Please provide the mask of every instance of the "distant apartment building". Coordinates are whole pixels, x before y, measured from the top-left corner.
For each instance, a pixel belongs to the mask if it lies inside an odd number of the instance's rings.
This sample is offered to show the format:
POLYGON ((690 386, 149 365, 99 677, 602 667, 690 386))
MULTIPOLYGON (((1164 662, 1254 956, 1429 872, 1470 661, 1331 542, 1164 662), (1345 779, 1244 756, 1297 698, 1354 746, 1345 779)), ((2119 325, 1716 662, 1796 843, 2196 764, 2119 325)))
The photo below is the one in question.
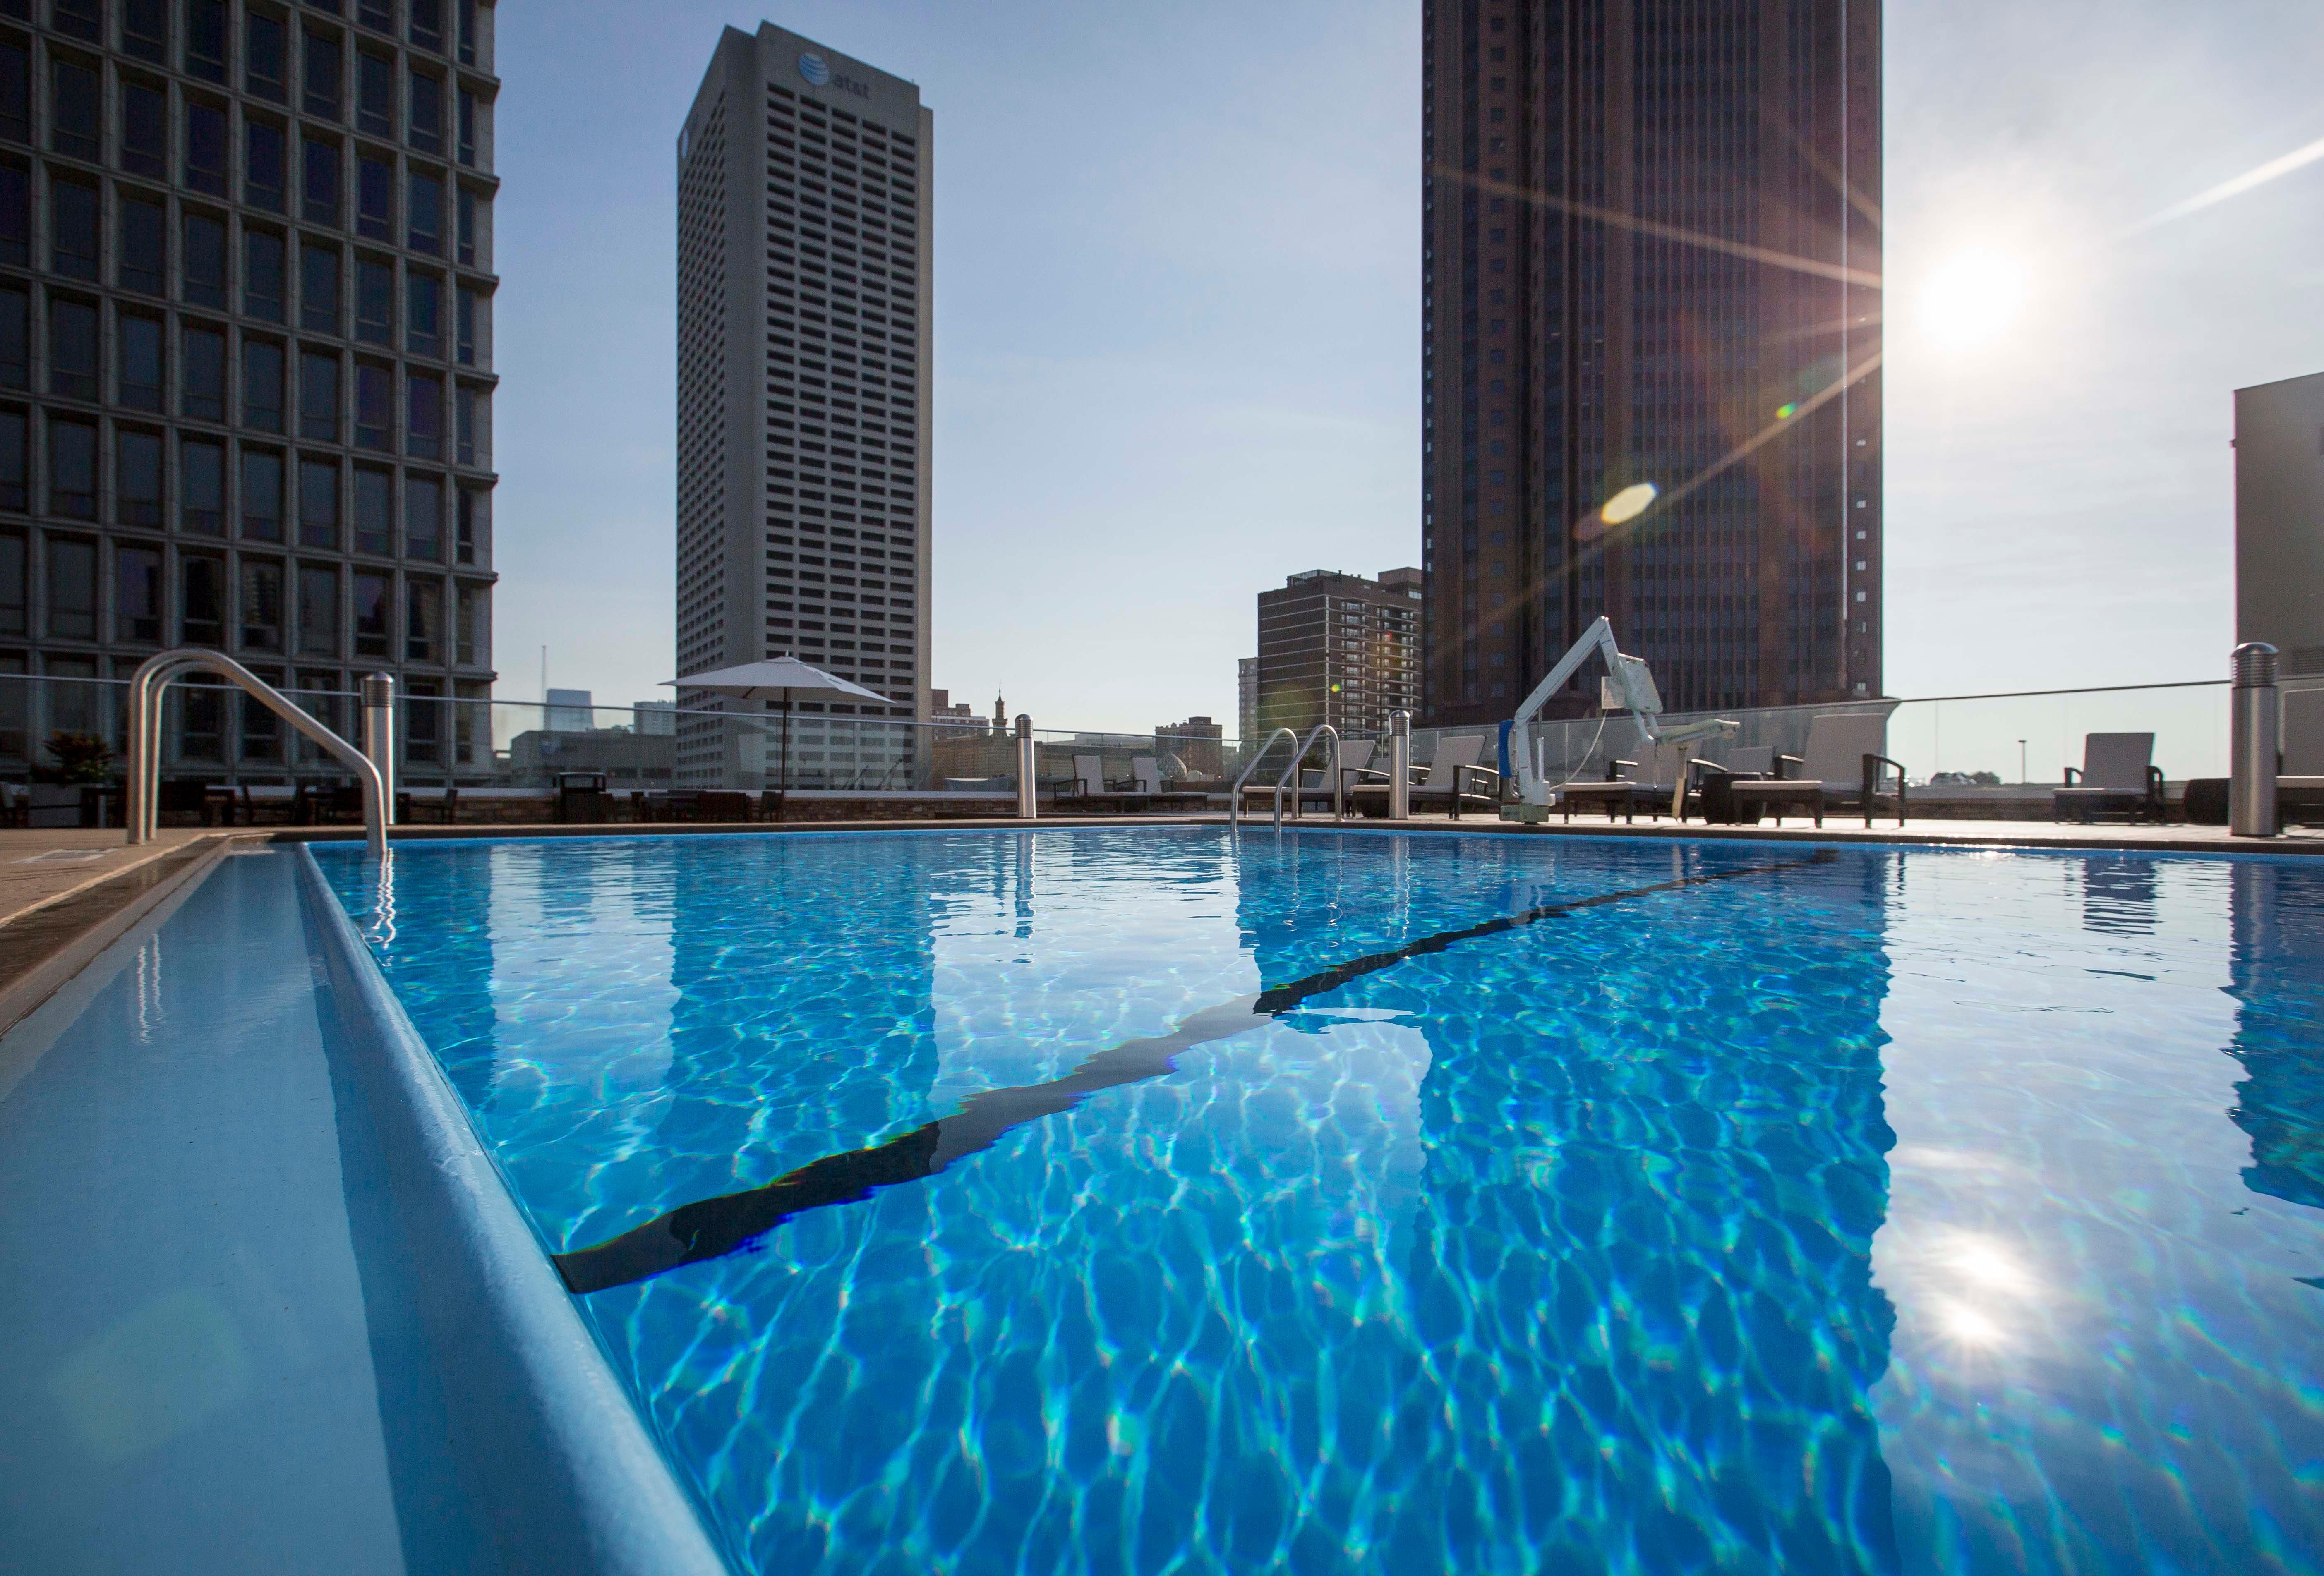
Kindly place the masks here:
MULTIPOLYGON (((391 673, 410 702, 399 728, 404 775, 425 780, 493 767, 488 704, 492 683, 492 349, 494 66, 491 0, 362 0, 294 7, 231 0, 18 0, 0 5, 0 674, 118 681, 163 646, 226 650, 348 733, 360 675, 391 673)), ((170 707, 162 765, 174 774, 274 777, 340 769, 254 701, 189 687, 170 707)), ((51 730, 116 732, 119 689, 93 683, 34 686, 0 679, 0 769, 37 762, 51 730)))
MULTIPOLYGON (((857 718, 921 719, 927 705, 932 118, 914 85, 765 23, 755 34, 725 29, 678 143, 678 673, 683 677, 788 653, 880 693, 886 704, 799 702, 789 748, 798 783, 815 782, 826 740, 844 749, 855 773, 882 739, 908 756, 916 729, 861 729, 857 718)), ((763 704, 680 689, 678 774, 682 786, 760 786, 776 756, 763 704), (746 726, 706 714, 749 709, 761 722, 746 726)))
MULTIPOLYGON (((1423 0, 1423 562, 1428 576, 1425 717, 1444 724, 1503 719, 1595 617, 1609 615, 1623 649, 1648 659, 1672 710, 1809 704, 1879 695, 1882 687, 1881 265, 1881 6, 1877 0, 1790 0, 1784 5, 1698 4, 1691 0, 1423 0)), ((1594 670, 1562 697, 1569 712, 1593 703, 1594 670)))
POLYGON ((940 733, 984 732, 984 722, 967 702, 952 703, 948 689, 932 689, 929 693, 927 717, 933 727, 940 733))
POLYGON ((1222 771, 1223 727, 1207 715, 1194 715, 1177 723, 1157 725, 1154 734, 1157 755, 1175 756, 1191 770, 1214 776, 1222 771))
POLYGON ((676 702, 667 700, 652 700, 637 703, 633 708, 635 731, 641 735, 650 736, 674 737, 676 730, 676 702))
POLYGON ((1258 644, 1252 739, 1284 726, 1304 733, 1326 722, 1344 735, 1384 733, 1391 713, 1416 707, 1422 632, 1423 572, 1408 567, 1384 571, 1378 579, 1320 569, 1290 576, 1281 588, 1260 593, 1258 598, 1258 644))
POLYGON ((1238 721, 1239 738, 1247 742, 1253 740, 1257 727, 1258 681, 1259 662, 1257 657, 1238 659, 1238 684, 1239 700, 1238 721))
POLYGON ((587 690, 549 688, 545 691, 542 726, 550 732, 584 732, 595 727, 593 693, 587 690))
POLYGON ((2235 391, 2236 638, 2238 643, 2259 640, 2278 647, 2283 677, 2302 679, 2324 678, 2324 373, 2235 391))

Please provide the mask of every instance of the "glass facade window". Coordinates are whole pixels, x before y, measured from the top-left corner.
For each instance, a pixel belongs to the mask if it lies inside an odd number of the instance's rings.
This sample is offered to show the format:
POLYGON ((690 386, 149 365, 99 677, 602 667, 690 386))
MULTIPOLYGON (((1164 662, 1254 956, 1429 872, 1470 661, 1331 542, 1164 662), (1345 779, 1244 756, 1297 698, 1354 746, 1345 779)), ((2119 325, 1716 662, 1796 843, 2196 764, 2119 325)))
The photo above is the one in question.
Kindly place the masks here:
POLYGON ((122 525, 158 530, 163 523, 163 444, 160 434, 125 428, 115 431, 115 518, 122 525))
POLYGON ((275 323, 285 320, 286 246, 282 235, 267 230, 248 229, 244 231, 244 309, 247 315, 275 323))
POLYGON ((392 242, 394 238, 393 207, 394 170, 391 161, 362 154, 358 158, 357 209, 357 234, 368 238, 392 242))
POLYGON ((433 562, 441 562, 443 545, 443 484, 439 478, 408 475, 405 483, 405 557, 433 562))
POLYGON ((456 512, 455 543, 455 562, 464 567, 479 564, 480 541, 486 495, 474 489, 463 487, 456 491, 456 512))
POLYGON ((337 442, 339 435, 339 359, 335 354, 302 349, 300 361, 300 436, 302 439, 337 442))
POLYGON ((96 542, 85 539, 51 536, 46 540, 47 633, 53 638, 92 641, 97 637, 97 550, 96 542))
POLYGON ((51 181, 52 271, 70 278, 96 281, 99 277, 101 198, 96 186, 79 181, 56 180, 51 181))
POLYGON ((390 368, 359 361, 355 367, 355 447, 382 451, 391 451, 393 446, 393 373, 390 368))
POLYGON ((119 161, 121 168, 128 173, 161 180, 167 178, 169 115, 166 88, 154 85, 124 78, 121 88, 122 134, 119 161))
POLYGON ((340 253, 337 248, 302 239, 300 259, 300 327, 309 331, 337 335, 340 330, 340 253))
POLYGON ((26 539, 20 532, 0 532, 0 634, 22 637, 29 632, 28 555, 26 539))
POLYGON ((440 52, 443 49, 443 0, 409 0, 410 40, 415 46, 440 52))
POLYGON ((274 212, 285 211, 286 133, 281 125, 264 119, 246 120, 244 202, 274 212))
POLYGON ((124 197, 118 206, 118 235, 117 281, 120 288, 160 298, 165 292, 167 257, 167 210, 161 203, 124 197))
POLYGON ((285 23, 277 18, 254 9, 246 14, 244 41, 244 88, 252 95, 279 102, 286 102, 286 65, 287 41, 285 23))
POLYGON ((241 456, 241 535, 246 539, 279 543, 284 539, 283 508, 283 459, 278 452, 246 448, 241 456))
POLYGON ((393 324, 393 266, 390 263, 359 256, 356 263, 355 316, 355 336, 359 341, 384 346, 392 344, 393 324))
POLYGON ((226 339, 222 331, 187 325, 181 331, 180 367, 182 382, 180 414, 193 419, 223 421, 226 416, 226 339))
POLYGON ((187 555, 180 558, 180 640, 182 643, 214 647, 223 645, 226 595, 225 563, 222 559, 202 555, 187 555))
POLYGON ((165 329, 161 319, 124 312, 116 318, 119 363, 117 401, 128 408, 159 413, 163 409, 165 358, 163 344, 165 329))
POLYGON ((115 639, 124 641, 148 645, 158 644, 162 637, 165 601, 162 553, 158 548, 124 545, 115 554, 115 639))
POLYGON ((441 330, 442 281, 434 276, 413 270, 406 275, 406 349, 410 354, 438 357, 442 354, 441 330))
POLYGON ((394 30, 394 17, 392 0, 356 0, 357 19, 364 25, 383 32, 392 33, 394 30))
POLYGON ((406 636, 403 655, 405 660, 432 664, 441 662, 442 617, 442 584, 432 580, 414 578, 406 583, 406 636))
POLYGON ((392 577, 383 574, 356 573, 352 580, 355 657, 392 659, 392 577))
POLYGON ((474 365, 477 361, 477 319, 479 309, 479 298, 476 292, 464 287, 456 291, 456 358, 460 364, 474 365))
POLYGON ((302 106, 307 114, 337 121, 341 114, 342 79, 342 54, 339 39, 309 28, 304 31, 302 44, 302 106))
POLYGON ((274 562, 244 558, 242 565, 240 643, 244 650, 274 652, 284 650, 285 640, 282 566, 274 562))
POLYGON ((97 516, 97 434, 96 425, 90 421, 51 416, 49 421, 49 512, 62 517, 94 521, 97 516))
POLYGON ((30 264, 31 223, 30 173, 23 164, 12 161, 0 161, 0 262, 22 267, 30 264))
POLYGON ((66 298, 50 298, 50 392, 65 397, 94 401, 97 397, 98 364, 98 315, 95 305, 66 298))
POLYGON ((392 483, 391 473, 360 465, 354 470, 355 495, 355 551, 383 558, 393 556, 392 483))
POLYGON ((102 100, 100 72, 93 66, 59 56, 51 59, 51 147, 58 153, 95 161, 101 155, 102 100))
POLYGON ((223 197, 226 191, 227 141, 227 115, 224 108, 198 101, 189 101, 185 107, 184 157, 182 184, 190 190, 223 197))
POLYGON ((0 34, 0 136, 17 143, 31 143, 31 53, 27 41, 16 33, 0 34))
POLYGON ((410 174, 406 197, 409 214, 408 244, 411 250, 429 255, 440 255, 442 247, 444 187, 440 178, 415 171, 410 174))
POLYGON ((395 71, 392 60, 366 51, 357 52, 357 128, 364 134, 392 139, 395 134, 395 71))
POLYGON ((456 198, 456 259, 462 265, 474 266, 477 262, 479 209, 485 200, 466 188, 460 188, 456 198))
POLYGON ((243 424, 272 434, 284 431, 284 394, 285 351, 278 342, 246 338, 243 341, 243 424))
POLYGON ((429 153, 442 152, 443 85, 440 78, 415 69, 409 76, 409 121, 407 141, 414 149, 429 153))
POLYGON ((22 512, 29 510, 30 458, 29 454, 29 421, 26 413, 20 410, 0 409, 0 508, 22 512))
POLYGON ((222 536, 225 529, 225 452, 222 445, 208 440, 184 439, 180 446, 180 522, 181 530, 198 535, 222 536))
POLYGON ((488 643, 485 623, 490 594, 484 586, 462 583, 456 589, 457 601, 455 625, 455 663, 459 666, 473 667, 482 663, 488 643))
POLYGON ((459 28, 457 49, 460 64, 476 65, 480 30, 478 0, 456 0, 459 28))
POLYGON ((471 466, 480 465, 479 456, 482 451, 481 428, 484 416, 484 392, 475 388, 463 385, 456 389, 456 463, 471 466))
POLYGON ((51 25, 60 33, 91 42, 101 42, 103 39, 102 9, 100 0, 51 0, 51 25))
POLYGON ((222 220, 202 214, 188 212, 183 218, 183 297, 188 303, 223 309, 227 306, 228 279, 226 226, 222 220))
POLYGON ((30 293, 23 287, 0 287, 0 387, 29 391, 32 364, 31 348, 30 293))
POLYGON ((341 152, 337 143, 306 134, 301 140, 302 179, 301 215, 309 222, 336 226, 340 217, 341 152))
POLYGON ((407 413, 407 450, 413 457, 434 459, 444 458, 444 392, 441 380, 431 375, 414 373, 407 375, 408 405, 407 413))
POLYGON ((121 10, 121 46, 124 52, 134 58, 163 65, 169 60, 171 0, 123 0, 121 10))
POLYGON ((339 650, 338 576, 333 568, 304 564, 299 573, 298 641, 301 655, 337 657, 339 650))
POLYGON ((338 467, 335 462, 306 456, 300 463, 300 508, 299 543, 303 548, 337 550, 339 545, 339 510, 338 467))
POLYGON ((477 164, 477 123, 479 112, 479 100, 474 93, 464 88, 458 93, 456 157, 461 165, 473 168, 477 164))

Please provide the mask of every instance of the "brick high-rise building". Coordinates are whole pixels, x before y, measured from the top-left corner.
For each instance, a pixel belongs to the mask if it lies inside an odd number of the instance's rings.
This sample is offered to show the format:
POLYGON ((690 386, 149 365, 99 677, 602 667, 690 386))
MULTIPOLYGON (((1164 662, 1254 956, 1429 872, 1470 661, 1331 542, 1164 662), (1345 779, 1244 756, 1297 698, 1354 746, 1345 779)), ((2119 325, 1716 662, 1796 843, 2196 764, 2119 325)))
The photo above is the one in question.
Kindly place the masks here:
MULTIPOLYGON (((809 702, 791 737, 794 787, 886 779, 886 754, 911 754, 913 729, 855 727, 856 717, 925 718, 927 695, 933 116, 913 85, 765 23, 755 34, 725 29, 678 143, 678 672, 683 676, 789 653, 880 693, 888 704, 809 702)), ((774 759, 762 725, 740 726, 698 713, 745 705, 682 690, 678 779, 685 787, 760 786, 774 759)))
POLYGON ((1341 572, 1314 570, 1290 576, 1283 586, 1259 594, 1254 739, 1261 739, 1277 727, 1289 727, 1302 735, 1328 721, 1344 737, 1385 733, 1391 712, 1415 708, 1420 638, 1422 576, 1406 567, 1385 571, 1375 580, 1341 572))
MULTIPOLYGON (((1881 693, 1880 5, 1864 0, 1426 0, 1424 26, 1424 548, 1428 612, 1424 710, 1439 723, 1503 718, 1594 616, 1609 613, 1624 649, 1649 659, 1671 710, 1830 701, 1881 693), (1658 494, 1636 518, 1609 525, 1603 506, 1641 484, 1658 494)), ((1576 681, 1571 708, 1594 695, 1594 674, 1576 681)))
MULTIPOLYGON (((492 679, 491 441, 494 63, 491 0, 369 0, 298 7, 232 0, 22 0, 0 6, 0 673, 117 681, 164 645, 225 650, 349 734, 358 726, 348 693, 364 672, 392 672, 408 701, 399 734, 406 776, 433 779, 493 769, 487 704, 492 679)), ((170 705, 161 764, 171 775, 275 778, 341 770, 259 705, 213 688, 185 687, 170 705)), ((0 681, 0 768, 40 758, 51 730, 118 732, 117 685, 0 681)))

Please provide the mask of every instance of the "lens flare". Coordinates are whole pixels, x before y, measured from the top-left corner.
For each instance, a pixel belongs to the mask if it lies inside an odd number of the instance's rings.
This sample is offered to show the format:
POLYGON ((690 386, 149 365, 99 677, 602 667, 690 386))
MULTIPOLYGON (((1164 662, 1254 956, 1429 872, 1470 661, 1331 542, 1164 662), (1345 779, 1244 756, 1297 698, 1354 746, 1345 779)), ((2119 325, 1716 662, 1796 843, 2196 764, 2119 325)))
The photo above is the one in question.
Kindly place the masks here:
POLYGON ((1657 496, 1657 488, 1651 483, 1638 483, 1623 488, 1604 504, 1600 512, 1600 518, 1608 525, 1621 524, 1642 514, 1657 496))

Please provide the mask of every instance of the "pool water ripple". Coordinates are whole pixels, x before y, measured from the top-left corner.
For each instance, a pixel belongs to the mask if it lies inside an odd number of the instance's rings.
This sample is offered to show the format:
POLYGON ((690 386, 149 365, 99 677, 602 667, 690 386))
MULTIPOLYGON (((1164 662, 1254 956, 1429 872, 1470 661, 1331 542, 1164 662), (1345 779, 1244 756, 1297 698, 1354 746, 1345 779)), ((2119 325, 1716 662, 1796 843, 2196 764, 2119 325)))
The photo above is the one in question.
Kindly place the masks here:
POLYGON ((588 1294, 581 1302, 742 1569, 835 1572, 2315 1571, 2324 1539, 2324 1396, 2314 1378, 2324 1279, 2324 878, 2294 862, 1844 849, 1813 864, 1738 845, 1180 830, 447 843, 397 851, 391 924, 355 859, 317 851, 552 1251, 606 1241, 679 1207, 908 1135, 985 1092, 1040 1084, 1222 1003, 1546 905, 1597 905, 1410 955, 1178 1053, 1174 1072, 1097 1092, 923 1179, 798 1214, 747 1249, 588 1294))

